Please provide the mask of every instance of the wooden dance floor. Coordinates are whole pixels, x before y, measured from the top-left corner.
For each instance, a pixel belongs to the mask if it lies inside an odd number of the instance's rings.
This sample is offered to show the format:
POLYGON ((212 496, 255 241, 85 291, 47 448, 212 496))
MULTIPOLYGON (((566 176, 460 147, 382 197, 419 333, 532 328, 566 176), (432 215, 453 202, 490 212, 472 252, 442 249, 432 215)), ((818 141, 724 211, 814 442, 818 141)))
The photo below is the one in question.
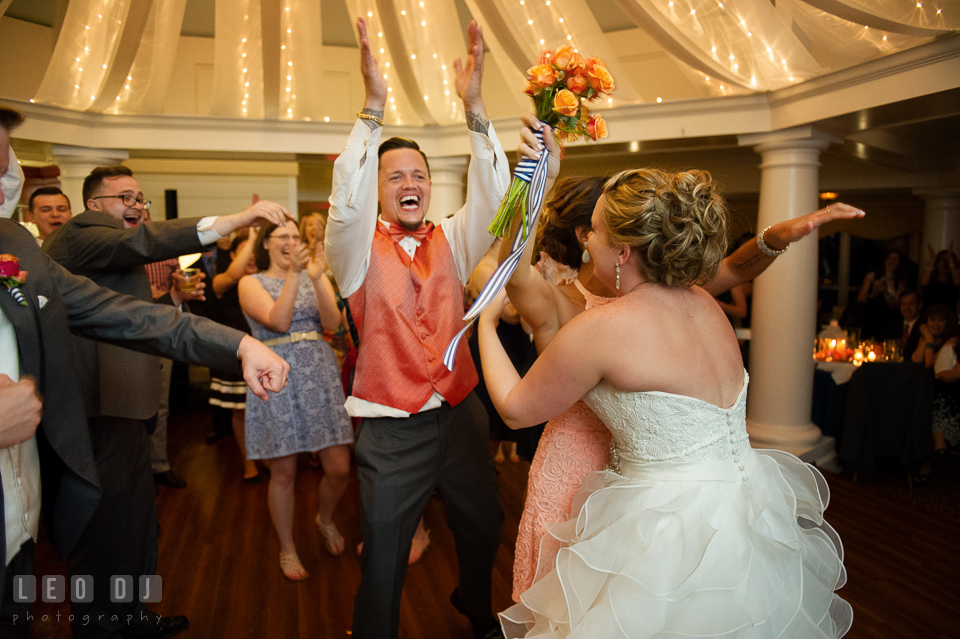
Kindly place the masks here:
MULTIPOLYGON (((279 548, 267 509, 267 484, 242 484, 239 454, 231 437, 207 447, 203 438, 210 429, 210 411, 172 417, 169 429, 170 458, 175 470, 189 483, 185 490, 161 488, 157 503, 161 528, 159 573, 163 579, 163 601, 153 607, 163 615, 180 614, 189 616, 190 628, 180 638, 348 638, 360 568, 354 549, 360 539, 356 479, 351 484, 334 519, 347 540, 347 553, 336 559, 326 552, 313 521, 317 508, 317 487, 322 472, 301 461, 298 477, 295 534, 299 555, 311 578, 298 584, 284 579, 278 565, 279 548)), ((850 639, 956 637, 960 626, 960 522, 891 499, 845 477, 828 474, 833 497, 826 515, 844 540, 849 581, 841 593, 856 611, 850 639)), ((420 562, 409 569, 402 604, 400 637, 412 639, 469 639, 472 635, 468 622, 451 608, 448 598, 456 583, 456 561, 452 535, 446 527, 443 502, 433 498, 425 515, 433 543, 420 562)), ((501 496, 506 515, 503 538, 493 578, 493 605, 500 610, 510 605, 513 553, 529 464, 508 462, 499 465, 501 496)), ((67 604, 36 603, 33 638, 70 638, 67 604)), ((65 574, 65 565, 56 562, 48 541, 42 537, 37 552, 36 575, 65 574)))

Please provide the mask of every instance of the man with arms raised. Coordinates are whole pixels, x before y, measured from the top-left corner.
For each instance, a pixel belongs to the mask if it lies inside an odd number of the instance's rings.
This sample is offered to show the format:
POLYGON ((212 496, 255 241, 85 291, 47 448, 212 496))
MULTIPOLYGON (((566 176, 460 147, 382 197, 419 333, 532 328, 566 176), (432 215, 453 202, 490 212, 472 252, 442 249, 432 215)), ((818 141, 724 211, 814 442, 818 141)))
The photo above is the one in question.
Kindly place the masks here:
POLYGON ((488 439, 487 415, 472 389, 478 380, 466 342, 461 343, 452 374, 441 361, 445 347, 463 326, 463 284, 492 241, 487 229, 509 184, 508 163, 485 111, 481 95, 483 45, 481 29, 473 22, 469 28, 469 52, 465 62, 455 61, 457 93, 463 101, 472 152, 466 206, 436 227, 424 221, 432 193, 428 161, 414 142, 396 137, 380 144, 387 92, 383 77, 372 54, 364 21, 360 18, 361 64, 367 99, 344 149, 335 164, 326 240, 327 258, 359 331, 358 360, 352 396, 346 401, 349 414, 363 418, 356 443, 363 533, 362 576, 354 607, 353 636, 359 639, 381 639, 398 635, 400 602, 412 537, 428 500, 436 487, 443 496, 456 542, 460 573, 451 601, 469 619, 478 638, 501 636, 491 609, 491 574, 500 540, 503 517, 488 439))

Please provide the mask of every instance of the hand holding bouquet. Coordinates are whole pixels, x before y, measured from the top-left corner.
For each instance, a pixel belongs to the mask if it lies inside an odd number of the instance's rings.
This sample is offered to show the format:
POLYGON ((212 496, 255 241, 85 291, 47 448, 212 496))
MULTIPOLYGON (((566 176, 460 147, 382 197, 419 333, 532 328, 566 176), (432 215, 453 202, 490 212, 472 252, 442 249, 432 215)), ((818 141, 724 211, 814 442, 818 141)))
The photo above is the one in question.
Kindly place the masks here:
MULTIPOLYGON (((615 87, 615 80, 599 58, 583 58, 571 46, 563 46, 554 51, 546 50, 541 53, 535 66, 528 70, 525 92, 533 98, 538 119, 552 127, 558 142, 575 141, 581 138, 597 141, 607 136, 606 121, 599 115, 591 115, 585 103, 604 95, 610 95, 615 87)), ((498 237, 503 237, 517 212, 523 215, 522 235, 525 239, 528 231, 527 216, 527 197, 530 179, 537 161, 522 159, 515 170, 513 183, 488 231, 498 237)))

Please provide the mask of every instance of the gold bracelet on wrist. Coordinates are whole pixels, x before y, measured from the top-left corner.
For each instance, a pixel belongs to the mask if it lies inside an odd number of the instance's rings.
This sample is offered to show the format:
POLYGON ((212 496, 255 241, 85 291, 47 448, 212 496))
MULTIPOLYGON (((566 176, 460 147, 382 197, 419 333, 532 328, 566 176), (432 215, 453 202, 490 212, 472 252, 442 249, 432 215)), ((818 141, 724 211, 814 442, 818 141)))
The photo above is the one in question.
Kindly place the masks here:
POLYGON ((382 118, 372 115, 365 113, 361 111, 357 113, 357 117, 364 120, 368 120, 374 122, 380 126, 384 126, 384 122, 382 118))

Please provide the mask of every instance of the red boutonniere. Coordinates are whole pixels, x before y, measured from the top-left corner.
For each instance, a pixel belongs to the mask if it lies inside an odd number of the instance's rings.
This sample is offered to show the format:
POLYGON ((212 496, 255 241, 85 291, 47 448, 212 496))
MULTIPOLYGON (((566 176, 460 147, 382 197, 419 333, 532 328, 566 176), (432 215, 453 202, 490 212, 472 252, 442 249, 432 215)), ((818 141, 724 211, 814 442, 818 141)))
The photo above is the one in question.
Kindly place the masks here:
POLYGON ((25 283, 28 273, 19 269, 19 258, 9 254, 0 254, 0 283, 6 286, 19 305, 27 306, 27 302, 19 287, 25 283))

